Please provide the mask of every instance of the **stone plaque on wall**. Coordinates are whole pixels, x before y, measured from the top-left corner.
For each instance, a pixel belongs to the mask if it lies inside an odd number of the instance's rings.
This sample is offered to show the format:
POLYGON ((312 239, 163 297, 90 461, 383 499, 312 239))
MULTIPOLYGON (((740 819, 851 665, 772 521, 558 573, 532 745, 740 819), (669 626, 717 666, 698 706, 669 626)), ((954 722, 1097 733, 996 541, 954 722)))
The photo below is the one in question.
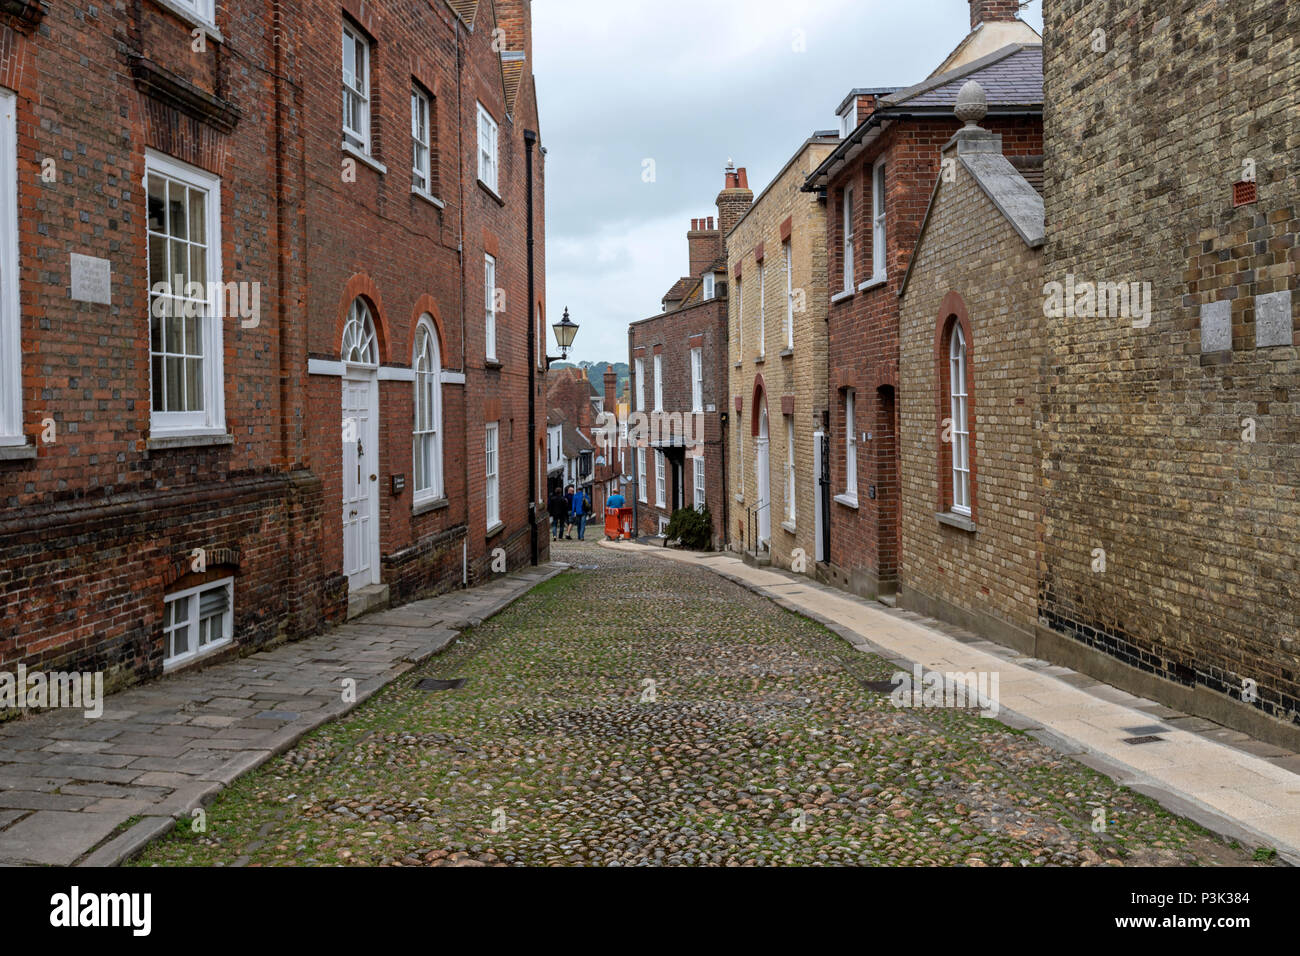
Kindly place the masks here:
POLYGON ((97 304, 111 304, 111 265, 109 260, 73 253, 70 258, 71 296, 74 300, 97 304))

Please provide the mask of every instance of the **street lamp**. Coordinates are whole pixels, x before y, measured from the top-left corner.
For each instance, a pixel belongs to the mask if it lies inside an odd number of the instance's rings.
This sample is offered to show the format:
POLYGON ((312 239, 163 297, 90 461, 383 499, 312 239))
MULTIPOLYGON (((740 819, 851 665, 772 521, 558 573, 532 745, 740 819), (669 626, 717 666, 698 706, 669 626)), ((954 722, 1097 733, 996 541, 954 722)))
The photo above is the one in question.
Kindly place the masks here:
POLYGON ((572 345, 579 328, 579 326, 571 321, 567 307, 566 307, 561 321, 553 325, 557 342, 562 352, 562 359, 567 361, 567 351, 572 345))

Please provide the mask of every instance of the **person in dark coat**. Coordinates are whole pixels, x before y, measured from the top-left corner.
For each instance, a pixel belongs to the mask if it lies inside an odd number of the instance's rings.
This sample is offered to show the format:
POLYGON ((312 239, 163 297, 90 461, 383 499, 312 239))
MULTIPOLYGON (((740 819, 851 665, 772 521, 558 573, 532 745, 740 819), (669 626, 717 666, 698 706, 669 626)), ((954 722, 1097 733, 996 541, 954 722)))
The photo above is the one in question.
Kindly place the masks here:
POLYGON ((565 496, 557 488, 551 495, 548 501, 548 513, 552 520, 553 540, 558 540, 563 536, 569 512, 569 503, 565 496))

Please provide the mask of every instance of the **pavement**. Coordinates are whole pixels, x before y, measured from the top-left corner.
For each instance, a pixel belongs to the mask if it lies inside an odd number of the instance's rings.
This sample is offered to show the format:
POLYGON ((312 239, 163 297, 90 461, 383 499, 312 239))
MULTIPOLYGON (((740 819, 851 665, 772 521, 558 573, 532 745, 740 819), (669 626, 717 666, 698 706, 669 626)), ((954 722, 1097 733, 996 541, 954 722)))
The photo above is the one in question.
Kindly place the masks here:
POLYGON ((603 547, 703 567, 828 627, 859 650, 883 656, 908 673, 918 663, 926 672, 999 674, 999 720, 1030 735, 1221 836, 1252 847, 1271 848, 1287 863, 1300 866, 1300 756, 1102 683, 1064 667, 1033 658, 945 624, 842 592, 807 577, 772 568, 753 568, 731 553, 695 553, 625 542, 602 542, 603 547), (1160 739, 1141 744, 1127 741, 1152 736, 1160 739))
POLYGON ((81 710, 45 711, 0 725, 0 865, 116 865, 174 827, 176 820, 207 804, 233 781, 293 747, 303 736, 351 711, 393 680, 449 646, 463 630, 497 614, 534 587, 564 570, 562 565, 548 565, 502 576, 487 584, 370 615, 311 638, 178 673, 108 696, 101 718, 88 719, 81 710))

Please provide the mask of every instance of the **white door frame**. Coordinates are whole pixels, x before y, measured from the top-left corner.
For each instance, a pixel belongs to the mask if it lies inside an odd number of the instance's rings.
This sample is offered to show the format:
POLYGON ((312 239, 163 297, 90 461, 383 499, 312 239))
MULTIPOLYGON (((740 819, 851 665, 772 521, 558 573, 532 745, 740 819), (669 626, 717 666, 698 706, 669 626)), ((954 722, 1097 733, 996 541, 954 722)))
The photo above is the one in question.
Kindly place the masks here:
POLYGON ((343 415, 342 469, 357 468, 359 486, 369 489, 365 498, 369 514, 363 517, 367 524, 363 540, 359 543, 367 562, 354 572, 348 568, 346 539, 353 509, 347 499, 347 473, 342 474, 341 497, 345 556, 344 571, 348 578, 350 592, 380 582, 379 487, 378 479, 379 411, 377 370, 348 366, 342 380, 342 393, 340 397, 343 415), (354 425, 350 436, 345 398, 349 385, 365 385, 368 396, 368 418, 364 428, 354 425), (356 455, 357 444, 348 437, 360 439, 361 455, 356 455))
POLYGON ((759 414, 759 433, 756 440, 756 453, 755 460, 758 495, 758 540, 756 544, 756 553, 765 546, 770 550, 771 530, 769 439, 769 425, 767 409, 762 407, 759 414))

